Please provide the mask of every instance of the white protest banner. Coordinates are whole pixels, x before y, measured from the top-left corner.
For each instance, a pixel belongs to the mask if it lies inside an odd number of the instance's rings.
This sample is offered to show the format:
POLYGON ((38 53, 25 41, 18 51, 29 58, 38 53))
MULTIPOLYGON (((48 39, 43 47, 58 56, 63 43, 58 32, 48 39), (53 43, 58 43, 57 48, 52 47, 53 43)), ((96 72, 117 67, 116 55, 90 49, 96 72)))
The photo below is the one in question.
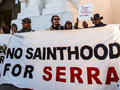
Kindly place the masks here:
POLYGON ((87 4, 85 5, 81 5, 79 6, 79 10, 78 14, 79 12, 78 16, 79 20, 90 20, 90 19, 92 15, 93 5, 91 4, 87 4))
POLYGON ((12 84, 18 87, 23 88, 30 88, 36 90, 116 90, 117 88, 116 82, 119 80, 120 76, 120 65, 119 67, 120 59, 120 35, 119 26, 115 25, 109 25, 104 27, 98 28, 92 28, 76 30, 48 31, 39 31, 27 33, 15 34, 12 38, 8 48, 7 48, 4 66, 0 82, 0 84, 7 83, 12 84))
POLYGON ((7 48, 7 47, 9 44, 12 37, 12 35, 8 34, 0 34, 0 75, 1 77, 2 66, 3 68, 4 58, 5 52, 7 48))

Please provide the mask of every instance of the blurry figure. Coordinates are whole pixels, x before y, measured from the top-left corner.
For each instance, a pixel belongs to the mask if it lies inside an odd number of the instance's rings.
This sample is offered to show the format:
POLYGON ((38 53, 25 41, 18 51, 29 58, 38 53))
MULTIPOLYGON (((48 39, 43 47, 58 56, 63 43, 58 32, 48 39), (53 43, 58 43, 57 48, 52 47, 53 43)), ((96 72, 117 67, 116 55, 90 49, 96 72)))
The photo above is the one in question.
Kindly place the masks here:
POLYGON ((91 16, 91 20, 94 25, 95 23, 95 22, 92 18, 91 16))
POLYGON ((60 19, 58 15, 53 15, 55 16, 52 16, 51 20, 52 26, 51 24, 50 30, 64 30, 64 28, 61 24, 60 26, 60 19))
POLYGON ((0 34, 3 34, 3 30, 1 26, 0 27, 0 34))
POLYGON ((16 24, 13 23, 11 26, 11 32, 12 34, 16 33, 18 29, 16 24))
MULTIPOLYGON (((76 22, 74 26, 74 29, 81 29, 78 27, 79 23, 79 19, 77 17, 76 22)), ((85 21, 83 21, 82 24, 83 28, 88 28, 88 23, 85 21)))
POLYGON ((82 25, 84 28, 88 28, 88 23, 85 21, 83 21, 82 25))
POLYGON ((35 30, 32 30, 31 25, 31 19, 29 18, 24 18, 22 21, 22 26, 23 28, 19 31, 18 32, 18 33, 29 32, 33 32, 35 30))
POLYGON ((64 26, 65 30, 72 30, 73 29, 72 22, 70 21, 66 21, 65 25, 64 26))
POLYGON ((99 17, 101 16, 97 13, 93 15, 95 16, 90 18, 92 19, 91 20, 94 25, 94 27, 99 27, 106 26, 106 24, 105 24, 101 21, 103 18, 104 17, 99 17))
POLYGON ((1 26, 4 34, 10 34, 10 30, 8 26, 4 23, 3 22, 2 26, 1 26))
POLYGON ((74 29, 79 29, 78 25, 79 23, 79 19, 77 17, 74 27, 74 29))

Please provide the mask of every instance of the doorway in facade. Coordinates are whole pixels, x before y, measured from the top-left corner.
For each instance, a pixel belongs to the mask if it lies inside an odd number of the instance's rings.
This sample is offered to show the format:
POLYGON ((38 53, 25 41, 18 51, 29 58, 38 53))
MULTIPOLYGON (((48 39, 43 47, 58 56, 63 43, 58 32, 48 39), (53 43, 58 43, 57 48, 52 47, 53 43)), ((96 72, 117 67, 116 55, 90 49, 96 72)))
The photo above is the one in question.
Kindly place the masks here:
POLYGON ((0 11, 0 26, 3 22, 4 23, 10 28, 10 26, 12 18, 12 10, 6 10, 4 11, 0 11))

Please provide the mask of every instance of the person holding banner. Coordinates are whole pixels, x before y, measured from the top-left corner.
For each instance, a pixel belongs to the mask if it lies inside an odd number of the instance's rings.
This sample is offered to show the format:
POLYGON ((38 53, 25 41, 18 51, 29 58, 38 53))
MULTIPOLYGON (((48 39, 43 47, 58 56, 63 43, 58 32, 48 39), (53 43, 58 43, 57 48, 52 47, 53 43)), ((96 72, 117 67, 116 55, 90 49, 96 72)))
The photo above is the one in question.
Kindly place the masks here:
POLYGON ((10 30, 8 26, 3 22, 1 26, 2 30, 3 30, 3 34, 10 34, 10 30))
POLYGON ((60 26, 60 19, 58 15, 53 15, 55 16, 52 16, 51 20, 52 26, 51 24, 50 30, 64 30, 64 28, 61 24, 60 26))
POLYGON ((72 30, 73 29, 72 22, 70 21, 66 21, 65 25, 64 26, 65 30, 72 30))
POLYGON ((16 24, 13 23, 11 26, 11 32, 12 34, 16 33, 18 29, 16 24))
POLYGON ((29 18, 25 18, 22 20, 22 24, 23 28, 19 31, 17 33, 29 32, 33 32, 35 30, 32 30, 31 25, 31 19, 29 18))
POLYGON ((97 13, 93 15, 95 16, 90 18, 92 19, 91 20, 94 25, 93 27, 102 27, 107 25, 105 24, 101 21, 103 18, 104 17, 99 17, 101 16, 97 13))
MULTIPOLYGON (((79 21, 78 17, 76 20, 75 26, 74 24, 74 29, 81 29, 78 27, 79 21)), ((82 24, 83 28, 88 28, 88 23, 85 21, 83 21, 82 24)))
POLYGON ((88 28, 88 23, 85 21, 83 21, 82 24, 83 28, 88 28))
POLYGON ((77 17, 74 27, 74 29, 79 29, 78 25, 79 23, 79 19, 77 17))

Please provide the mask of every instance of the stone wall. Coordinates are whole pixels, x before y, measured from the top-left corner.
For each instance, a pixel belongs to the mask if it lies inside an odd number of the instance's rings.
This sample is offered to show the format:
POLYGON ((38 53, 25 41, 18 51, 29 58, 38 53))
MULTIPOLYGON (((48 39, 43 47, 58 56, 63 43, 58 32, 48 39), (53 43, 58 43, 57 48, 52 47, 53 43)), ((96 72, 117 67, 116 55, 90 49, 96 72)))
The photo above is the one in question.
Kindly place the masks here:
POLYGON ((120 0, 112 0, 112 5, 111 3, 112 7, 112 11, 111 9, 112 12, 113 18, 113 23, 118 24, 120 24, 120 0))
MULTIPOLYGON (((103 22, 107 24, 109 24, 113 23, 112 9, 111 4, 111 0, 80 0, 80 4, 82 5, 87 4, 93 4, 93 14, 98 13, 102 16, 104 17, 103 22)), ((93 25, 91 21, 89 20, 86 21, 90 24, 88 25, 91 26, 93 25)), ((80 25, 81 28, 82 26, 82 22, 81 20, 79 25, 80 25)))
POLYGON ((119 18, 120 14, 120 0, 80 0, 80 4, 93 4, 93 14, 96 13, 100 13, 100 15, 104 17, 103 22, 107 23, 108 24, 120 24, 120 16, 119 18))

